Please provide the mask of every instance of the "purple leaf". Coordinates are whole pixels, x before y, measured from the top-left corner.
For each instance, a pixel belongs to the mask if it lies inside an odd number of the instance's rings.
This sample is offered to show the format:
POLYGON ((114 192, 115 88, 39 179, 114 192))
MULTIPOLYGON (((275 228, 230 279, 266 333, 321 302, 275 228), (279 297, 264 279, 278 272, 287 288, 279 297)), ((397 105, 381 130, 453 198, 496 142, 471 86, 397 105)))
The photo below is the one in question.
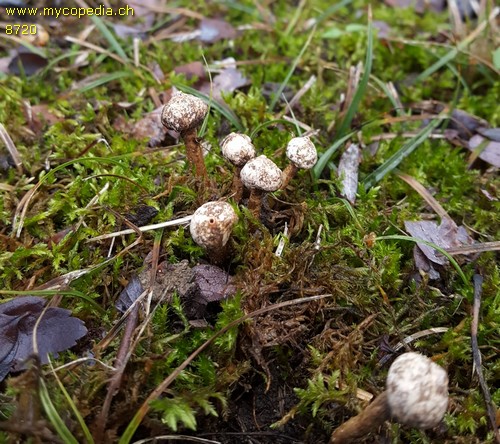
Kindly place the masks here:
POLYGON ((79 319, 72 317, 70 310, 54 307, 50 307, 44 310, 46 300, 38 297, 28 296, 26 297, 19 297, 0 305, 0 380, 4 378, 9 371, 16 371, 23 370, 25 360, 34 352, 33 333, 36 325, 38 353, 42 364, 47 363, 49 353, 55 354, 68 349, 76 344, 76 340, 84 336, 87 332, 83 322, 79 319))

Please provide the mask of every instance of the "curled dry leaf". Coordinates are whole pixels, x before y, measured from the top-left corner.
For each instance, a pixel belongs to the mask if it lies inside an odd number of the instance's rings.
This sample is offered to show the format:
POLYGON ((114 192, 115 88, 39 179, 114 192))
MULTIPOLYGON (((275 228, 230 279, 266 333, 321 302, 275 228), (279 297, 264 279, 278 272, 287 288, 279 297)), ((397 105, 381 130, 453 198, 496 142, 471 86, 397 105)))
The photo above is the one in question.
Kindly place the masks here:
POLYGON ((360 149, 358 144, 350 144, 349 146, 341 156, 338 169, 338 175, 342 182, 342 188, 341 193, 349 202, 354 203, 356 199, 356 194, 358 186, 358 178, 360 158, 360 149))
POLYGON ((37 321, 41 317, 37 327, 37 335, 36 340, 41 363, 48 363, 48 354, 64 351, 75 345, 77 340, 84 336, 88 332, 83 322, 79 319, 72 317, 69 310, 51 307, 44 310, 46 301, 42 298, 30 296, 14 298, 0 305, 0 381, 11 371, 19 371, 25 369, 24 362, 33 352, 33 332, 37 321))
MULTIPOLYGON (((444 217, 439 225, 433 221, 405 221, 405 228, 413 237, 433 243, 445 249, 453 248, 465 245, 470 245, 474 243, 473 239, 469 235, 463 226, 457 226, 453 220, 444 217)), ((415 248, 419 250, 414 254, 417 267, 422 270, 428 272, 431 278, 436 279, 439 277, 439 273, 434 269, 433 264, 443 266, 449 263, 448 259, 430 246, 419 242, 415 248), (425 260, 430 261, 428 264, 425 260)))

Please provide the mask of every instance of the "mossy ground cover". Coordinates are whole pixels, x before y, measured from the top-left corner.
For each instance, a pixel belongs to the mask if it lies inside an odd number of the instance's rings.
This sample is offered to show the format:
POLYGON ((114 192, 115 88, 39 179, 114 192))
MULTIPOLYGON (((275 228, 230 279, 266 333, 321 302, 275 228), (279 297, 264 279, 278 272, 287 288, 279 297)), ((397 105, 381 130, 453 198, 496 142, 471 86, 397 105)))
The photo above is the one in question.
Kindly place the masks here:
MULTIPOLYGON (((441 427, 426 432, 391 423, 367 437, 364 442, 449 443, 494 443, 483 393, 473 366, 471 336, 474 274, 484 277, 478 339, 484 376, 495 406, 500 404, 499 373, 500 275, 494 250, 483 252, 475 260, 459 260, 462 276, 451 266, 440 268, 438 280, 417 269, 410 239, 377 239, 404 234, 404 221, 438 218, 418 193, 392 170, 373 180, 371 174, 425 127, 414 105, 423 101, 438 101, 446 105, 445 116, 456 108, 483 119, 492 127, 500 125, 498 68, 494 63, 495 21, 488 22, 489 2, 478 18, 465 19, 459 36, 447 10, 418 12, 411 8, 396 9, 378 1, 372 5, 373 25, 364 1, 325 2, 274 2, 177 2, 174 9, 154 15, 154 23, 135 50, 131 39, 114 38, 110 20, 97 20, 91 35, 77 34, 92 24, 90 19, 58 21, 43 52, 50 64, 36 73, 0 74, 0 119, 21 157, 21 168, 5 167, 0 182, 0 288, 3 301, 21 295, 43 294, 85 321, 89 334, 73 349, 53 360, 53 368, 86 356, 99 360, 79 362, 55 372, 47 366, 7 378, 2 386, 1 440, 14 442, 22 437, 30 442, 129 442, 155 436, 189 435, 214 442, 327 442, 333 430, 364 407, 367 395, 381 393, 394 346, 413 335, 404 348, 422 352, 449 371, 450 404, 441 427), (168 304, 154 305, 150 316, 141 310, 122 377, 105 418, 105 434, 96 432, 124 334, 122 329, 103 343, 121 316, 114 304, 134 275, 141 272, 151 251, 157 262, 198 264, 208 262, 204 250, 193 242, 185 225, 144 233, 137 244, 138 233, 94 242, 91 238, 127 228, 125 217, 149 205, 158 211, 152 223, 188 216, 207 200, 229 199, 240 218, 230 239, 231 253, 223 267, 235 280, 237 295, 207 310, 205 324, 194 325, 186 316, 182 301, 176 297, 168 304), (200 61, 209 65, 233 56, 249 85, 223 95, 226 115, 212 108, 201 135, 213 147, 205 161, 214 186, 200 193, 185 160, 182 143, 148 147, 149 138, 138 139, 126 131, 151 110, 172 86, 196 87, 196 79, 173 73, 178 66, 200 61), (257 150, 285 168, 285 143, 306 125, 316 130, 313 139, 324 162, 324 169, 299 173, 287 189, 268 196, 260 221, 229 198, 233 171, 220 155, 219 142, 238 125, 252 137, 257 150), (173 24, 183 31, 197 30, 200 17, 222 17, 235 27, 247 25, 235 38, 206 43, 150 38, 173 24), (360 183, 355 205, 343 198, 335 166, 349 142, 361 143, 360 183), (341 105, 350 83, 349 69, 361 62, 372 72, 360 71, 359 106, 341 105), (314 74, 316 80, 289 114, 286 101, 267 91, 298 92, 314 74), (83 275, 63 286, 57 278, 85 268, 83 275), (39 426, 40 434, 11 425, 21 420, 39 426), (216 334, 215 338, 179 372, 179 366, 216 334), (460 43, 483 23, 485 29, 460 48, 460 43), (152 402, 147 397, 174 375, 152 402), (281 238, 286 241, 281 257, 274 254, 281 238), (380 36, 381 22, 389 26, 389 36, 380 36), (35 106, 43 116, 30 115, 35 106), (156 65, 165 76, 154 76, 156 65), (391 95, 390 82, 398 93, 391 95)), ((498 240, 498 176, 486 163, 470 162, 470 153, 441 137, 443 125, 423 140, 410 155, 397 161, 397 169, 426 186, 458 225, 465 225, 478 243, 498 240)), ((3 56, 20 42, 2 37, 0 46, 3 56)), ((136 27, 145 17, 127 17, 123 22, 136 27)))

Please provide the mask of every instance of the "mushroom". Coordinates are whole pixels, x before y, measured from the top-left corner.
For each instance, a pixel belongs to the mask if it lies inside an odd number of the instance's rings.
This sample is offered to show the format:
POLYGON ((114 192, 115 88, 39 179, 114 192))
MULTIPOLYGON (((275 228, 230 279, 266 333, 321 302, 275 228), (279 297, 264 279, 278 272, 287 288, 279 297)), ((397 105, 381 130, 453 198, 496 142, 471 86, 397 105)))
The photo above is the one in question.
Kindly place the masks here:
POLYGON ((281 188, 284 189, 295 175, 299 169, 310 169, 317 163, 317 151, 314 145, 308 136, 296 137, 291 139, 287 144, 286 155, 291 163, 283 170, 283 182, 281 188))
POLYGON ((196 176, 202 179, 205 184, 209 182, 206 167, 204 161, 202 148, 197 137, 197 128, 200 126, 208 112, 208 107, 206 103, 197 97, 179 91, 175 93, 167 104, 163 108, 161 115, 161 122, 167 129, 175 131, 179 133, 184 141, 186 148, 187 160, 194 166, 196 176))
POLYGON ((440 423, 446 411, 448 404, 448 377, 446 371, 430 359, 418 353, 410 352, 401 355, 394 361, 389 370, 386 382, 386 391, 382 392, 379 396, 358 415, 352 418, 335 430, 331 436, 330 443, 346 443, 362 438, 391 418, 404 425, 425 429, 434 427, 440 423))
POLYGON ((248 205, 249 209, 257 219, 260 217, 263 193, 272 192, 280 189, 282 182, 282 171, 269 159, 265 155, 261 155, 247 162, 241 170, 240 177, 243 185, 251 190, 248 205))
POLYGON ((232 192, 235 201, 238 202, 242 199, 243 187, 240 176, 241 169, 247 162, 255 157, 256 153, 250 137, 244 134, 236 133, 233 132, 226 136, 221 143, 221 149, 223 157, 235 166, 235 172, 233 177, 232 192))
POLYGON ((209 257, 213 263, 218 264, 223 263, 227 257, 227 245, 232 229, 238 218, 230 204, 220 201, 212 201, 204 204, 195 211, 190 222, 190 232, 192 237, 195 242, 206 250, 209 257))

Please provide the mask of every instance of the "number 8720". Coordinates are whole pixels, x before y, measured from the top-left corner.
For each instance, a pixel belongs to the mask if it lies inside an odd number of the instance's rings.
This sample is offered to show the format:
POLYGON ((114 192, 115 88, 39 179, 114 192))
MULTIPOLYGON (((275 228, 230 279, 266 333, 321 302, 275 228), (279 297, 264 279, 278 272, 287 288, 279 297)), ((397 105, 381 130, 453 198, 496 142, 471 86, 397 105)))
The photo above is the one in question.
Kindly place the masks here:
POLYGON ((5 34, 8 35, 36 35, 37 33, 37 26, 33 24, 9 24, 5 25, 5 34))

